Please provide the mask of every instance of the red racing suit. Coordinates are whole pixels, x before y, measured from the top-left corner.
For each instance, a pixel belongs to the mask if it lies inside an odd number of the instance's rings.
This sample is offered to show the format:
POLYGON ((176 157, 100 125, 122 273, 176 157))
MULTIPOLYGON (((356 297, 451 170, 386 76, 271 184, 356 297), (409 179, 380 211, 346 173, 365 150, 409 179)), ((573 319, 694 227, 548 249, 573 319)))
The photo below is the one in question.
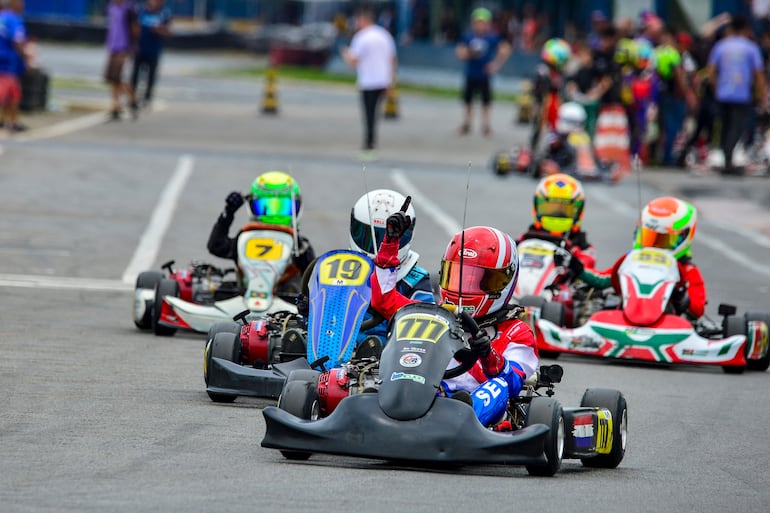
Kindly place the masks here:
MULTIPOLYGON (((705 311, 706 299, 706 290, 703 278, 698 268, 692 263, 690 257, 686 256, 677 260, 679 270, 680 280, 676 285, 677 289, 683 288, 688 293, 690 300, 686 313, 696 319, 702 317, 705 311)), ((617 294, 622 293, 618 276, 618 270, 627 256, 623 254, 612 267, 606 270, 600 271, 586 267, 578 278, 594 288, 606 288, 611 286, 617 294)))
MULTIPOLYGON (((538 357, 534 335, 529 326, 515 317, 507 319, 505 313, 515 312, 511 310, 492 314, 476 320, 492 339, 489 356, 479 359, 471 370, 460 376, 444 382, 450 391, 464 390, 471 392, 487 381, 499 375, 512 372, 518 378, 509 389, 509 395, 517 395, 524 380, 538 369, 538 357)), ((399 308, 407 304, 416 302, 399 293, 396 287, 396 275, 395 268, 398 264, 398 241, 386 241, 381 245, 380 250, 375 259, 376 268, 371 278, 372 292, 371 306, 387 319, 391 318, 399 308)), ((511 379, 506 379, 510 385, 511 379)))

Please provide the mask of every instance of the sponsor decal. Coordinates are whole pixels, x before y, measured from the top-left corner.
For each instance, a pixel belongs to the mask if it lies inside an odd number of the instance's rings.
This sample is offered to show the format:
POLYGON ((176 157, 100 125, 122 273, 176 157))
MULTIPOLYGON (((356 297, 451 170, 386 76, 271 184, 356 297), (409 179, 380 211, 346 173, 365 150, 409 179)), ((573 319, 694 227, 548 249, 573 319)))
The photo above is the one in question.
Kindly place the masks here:
POLYGON ((400 351, 403 353, 422 353, 422 354, 426 353, 426 349, 418 347, 405 347, 400 351))
POLYGON ((477 258, 478 256, 477 252, 474 250, 469 248, 465 248, 462 252, 462 256, 465 258, 477 258))
POLYGON ((398 319, 396 327, 396 340, 406 340, 410 345, 417 341, 437 343, 440 338, 449 328, 448 322, 441 317, 429 314, 421 313, 408 314, 398 319))
POLYGON ((569 344, 569 349, 579 349, 595 351, 601 348, 602 342, 601 340, 598 340, 590 336, 585 335, 583 336, 577 336, 570 339, 569 344))
POLYGON ((378 226, 386 226, 386 220, 382 218, 373 218, 372 221, 373 225, 378 226))
POLYGON ((250 294, 250 297, 253 298, 257 298, 266 299, 267 297, 267 293, 263 292, 256 291, 252 291, 250 294))
POLYGON ((402 355, 399 361, 400 365, 404 367, 410 368, 417 367, 422 363, 422 358, 418 354, 412 353, 407 353, 402 355))
POLYGON ((574 438, 576 447, 586 449, 593 447, 594 437, 593 416, 589 414, 576 416, 574 420, 572 434, 574 438))
POLYGON ((400 372, 393 372, 390 378, 390 381, 405 380, 410 380, 420 384, 425 384, 425 378, 419 375, 400 372))
POLYGON ((597 409, 597 426, 596 449, 597 453, 602 454, 608 454, 611 452, 612 448, 613 426, 612 415, 608 409, 597 409))

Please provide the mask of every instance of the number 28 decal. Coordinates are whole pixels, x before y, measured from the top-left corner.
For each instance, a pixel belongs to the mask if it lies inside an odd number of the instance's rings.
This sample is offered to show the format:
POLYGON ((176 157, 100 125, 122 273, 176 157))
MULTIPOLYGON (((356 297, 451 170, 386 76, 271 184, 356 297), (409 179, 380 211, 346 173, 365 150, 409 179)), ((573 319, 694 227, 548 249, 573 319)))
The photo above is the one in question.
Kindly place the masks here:
POLYGON ((346 253, 339 253, 331 256, 318 263, 319 282, 323 285, 334 286, 361 286, 367 282, 371 269, 371 264, 365 259, 357 255, 346 253))
POLYGON ((418 313, 404 315, 398 320, 396 328, 396 340, 403 340, 424 341, 426 342, 437 343, 441 336, 449 329, 449 325, 443 318, 428 314, 418 313))
POLYGON ((266 238, 252 238, 247 241, 244 252, 247 258, 255 260, 279 260, 283 254, 283 244, 277 240, 266 238))

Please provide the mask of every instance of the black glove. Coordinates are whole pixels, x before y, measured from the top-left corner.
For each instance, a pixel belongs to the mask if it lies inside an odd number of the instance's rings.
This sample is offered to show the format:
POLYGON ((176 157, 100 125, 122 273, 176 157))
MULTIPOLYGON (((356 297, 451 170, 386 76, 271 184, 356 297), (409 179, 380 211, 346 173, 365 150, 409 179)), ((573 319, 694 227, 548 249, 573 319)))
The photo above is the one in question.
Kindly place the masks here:
POLYGON ((469 345, 472 352, 477 356, 481 358, 488 356, 491 350, 491 339, 484 330, 480 330, 476 335, 472 336, 469 340, 469 345))
POLYGON ((296 304, 298 313, 304 317, 308 317, 309 313, 309 301, 308 297, 303 294, 299 294, 296 299, 296 304))
POLYGON ((408 196, 405 201, 400 210, 390 215, 386 221, 386 237, 388 241, 394 241, 399 240, 404 233, 411 227, 412 221, 411 217, 405 214, 411 201, 411 196, 408 196))
POLYGON ((239 192, 233 191, 226 197, 225 202, 225 207, 224 211, 226 215, 231 216, 244 204, 244 200, 243 196, 239 192))
POLYGON ((690 298, 686 288, 685 287, 681 287, 674 290, 670 300, 671 304, 674 308, 675 312, 679 315, 686 313, 689 307, 690 303, 690 298))
POLYGON ((558 248, 554 253, 554 264, 559 267, 567 267, 573 275, 574 277, 578 277, 584 270, 584 265, 580 260, 572 255, 569 251, 564 248, 558 248))

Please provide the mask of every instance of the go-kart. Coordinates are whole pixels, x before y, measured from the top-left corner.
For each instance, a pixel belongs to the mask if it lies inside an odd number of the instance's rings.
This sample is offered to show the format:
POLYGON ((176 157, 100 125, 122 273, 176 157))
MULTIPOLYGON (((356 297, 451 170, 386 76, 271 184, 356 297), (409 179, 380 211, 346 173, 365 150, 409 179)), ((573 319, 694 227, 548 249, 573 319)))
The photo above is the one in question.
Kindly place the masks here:
POLYGON ((313 453, 325 453, 405 462, 439 464, 504 464, 525 465, 530 474, 551 476, 557 472, 564 458, 578 458, 587 466, 615 468, 625 454, 627 409, 623 395, 617 390, 590 389, 585 392, 580 408, 565 408, 553 396, 553 384, 560 382, 563 372, 560 366, 541 367, 539 372, 528 380, 522 392, 510 401, 504 431, 491 429, 479 423, 471 405, 439 394, 441 381, 464 373, 475 364, 477 357, 464 343, 464 329, 473 333, 479 329, 470 316, 462 313, 460 322, 454 313, 436 304, 413 303, 400 308, 391 321, 387 342, 379 360, 373 357, 320 373, 294 371, 287 380, 277 406, 265 408, 266 433, 261 443, 263 447, 278 449, 288 459, 305 460, 313 453))
POLYGON ((163 265, 163 271, 148 271, 140 273, 136 280, 133 318, 138 329, 152 329, 156 335, 172 335, 179 329, 183 329, 206 333, 214 323, 232 320, 234 316, 246 309, 255 314, 266 314, 278 311, 297 311, 288 292, 282 292, 283 298, 275 295, 274 290, 290 263, 294 246, 294 233, 291 228, 250 222, 241 231, 237 240, 237 269, 220 269, 210 264, 195 262, 190 268, 173 270, 173 261, 163 265))
POLYGON ((619 268, 620 298, 610 291, 600 291, 604 308, 592 314, 585 323, 573 329, 564 327, 563 306, 558 303, 547 302, 533 321, 540 355, 555 357, 560 353, 572 353, 610 358, 640 360, 665 363, 681 363, 719 365, 728 373, 741 373, 747 368, 751 370, 766 370, 770 364, 770 352, 768 348, 768 327, 770 315, 754 313, 737 316, 735 307, 721 304, 718 313, 724 317, 720 325, 705 317, 694 323, 682 316, 676 315, 670 303, 671 296, 679 279, 678 265, 671 253, 661 249, 644 248, 631 251, 619 268))
POLYGON ((288 375, 295 369, 302 369, 312 372, 313 366, 339 365, 350 360, 359 331, 364 331, 383 320, 377 315, 363 321, 371 296, 369 278, 374 265, 367 256, 350 250, 334 250, 320 256, 305 278, 309 304, 308 319, 292 312, 277 312, 249 322, 244 319, 247 311, 235 317, 244 323, 217 323, 209 332, 204 352, 204 378, 208 395, 214 402, 232 402, 239 396, 278 398, 288 375))

